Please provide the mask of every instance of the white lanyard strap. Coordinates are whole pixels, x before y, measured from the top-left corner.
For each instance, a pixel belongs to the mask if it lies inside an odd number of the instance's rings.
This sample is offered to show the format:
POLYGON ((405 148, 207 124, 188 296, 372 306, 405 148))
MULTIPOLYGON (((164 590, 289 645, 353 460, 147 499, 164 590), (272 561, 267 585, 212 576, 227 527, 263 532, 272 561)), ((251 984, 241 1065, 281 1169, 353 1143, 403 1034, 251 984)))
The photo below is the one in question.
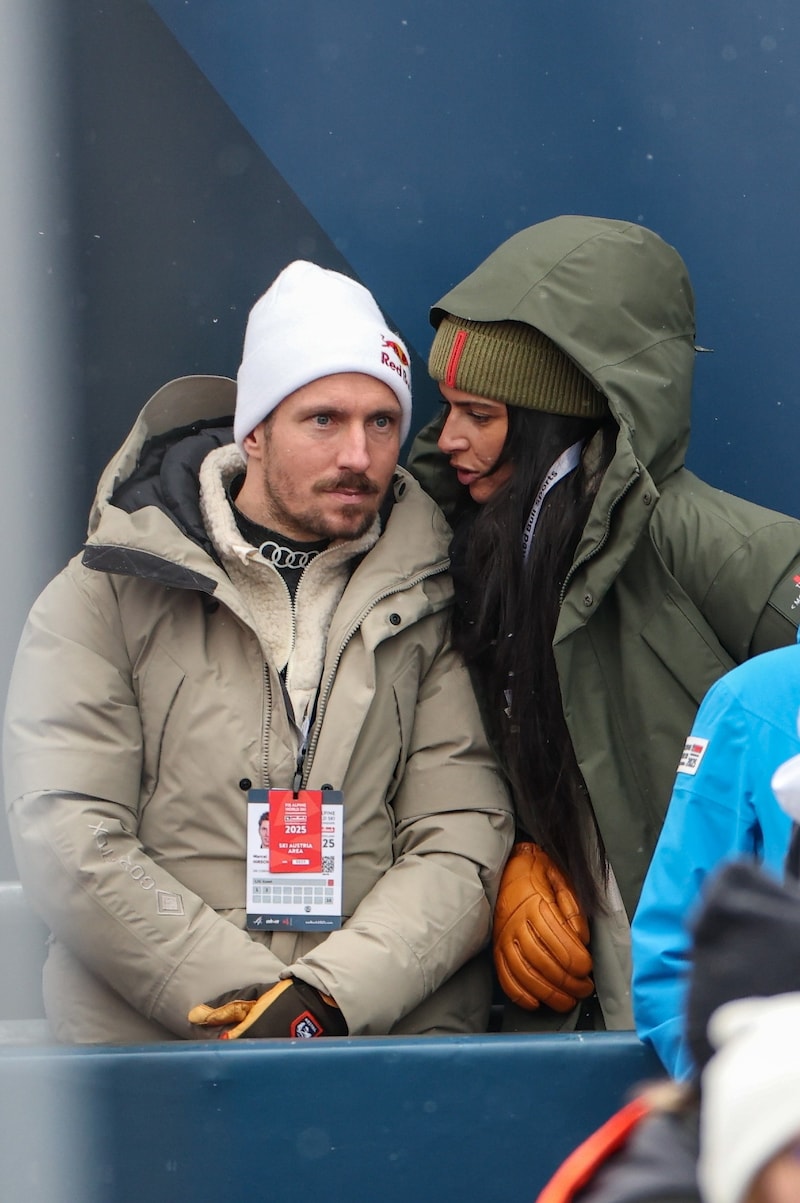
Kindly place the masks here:
POLYGON ((531 548, 534 533, 546 495, 555 484, 571 472, 578 466, 583 445, 583 439, 568 447, 555 461, 544 478, 535 498, 524 530, 522 540, 524 561, 527 561, 531 548))

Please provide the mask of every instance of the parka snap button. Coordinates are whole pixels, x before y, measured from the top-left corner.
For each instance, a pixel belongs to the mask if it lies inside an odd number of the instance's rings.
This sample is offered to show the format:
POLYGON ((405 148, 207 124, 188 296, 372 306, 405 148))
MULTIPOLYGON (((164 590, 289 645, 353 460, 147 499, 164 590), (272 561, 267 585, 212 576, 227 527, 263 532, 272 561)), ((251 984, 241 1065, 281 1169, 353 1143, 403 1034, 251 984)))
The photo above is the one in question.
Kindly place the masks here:
POLYGON ((333 790, 333 785, 329 783, 326 783, 321 786, 321 790, 324 791, 328 791, 333 790))
POLYGON ((583 603, 585 607, 590 608, 593 604, 594 599, 592 594, 588 592, 583 596, 583 603))
POLYGON ((400 625, 401 621, 402 621, 401 617, 398 613, 394 612, 389 615, 389 621, 392 625, 396 626, 400 625))
POLYGON ((643 496, 643 501, 645 506, 649 506, 652 501, 652 496, 650 492, 645 492, 643 496))
POLYGON ((244 777, 238 782, 240 790, 245 791, 249 791, 252 787, 252 782, 250 778, 244 777))

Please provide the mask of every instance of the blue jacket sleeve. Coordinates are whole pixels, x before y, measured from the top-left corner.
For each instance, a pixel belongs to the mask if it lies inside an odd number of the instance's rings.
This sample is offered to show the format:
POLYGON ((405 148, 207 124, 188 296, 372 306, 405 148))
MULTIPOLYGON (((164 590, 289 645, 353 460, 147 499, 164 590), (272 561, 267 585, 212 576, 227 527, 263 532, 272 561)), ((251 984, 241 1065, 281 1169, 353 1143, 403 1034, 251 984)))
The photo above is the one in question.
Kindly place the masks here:
POLYGON ((799 749, 796 724, 800 694, 800 648, 790 648, 760 656, 732 671, 713 686, 700 708, 682 757, 665 822, 647 875, 632 926, 634 1018, 640 1038, 653 1046, 669 1073, 678 1078, 690 1077, 693 1069, 683 1037, 683 1017, 691 922, 707 874, 725 859, 751 854, 780 875, 789 837, 790 821, 778 805, 769 785, 775 768, 799 749), (790 679, 782 671, 787 650, 792 655, 790 679))

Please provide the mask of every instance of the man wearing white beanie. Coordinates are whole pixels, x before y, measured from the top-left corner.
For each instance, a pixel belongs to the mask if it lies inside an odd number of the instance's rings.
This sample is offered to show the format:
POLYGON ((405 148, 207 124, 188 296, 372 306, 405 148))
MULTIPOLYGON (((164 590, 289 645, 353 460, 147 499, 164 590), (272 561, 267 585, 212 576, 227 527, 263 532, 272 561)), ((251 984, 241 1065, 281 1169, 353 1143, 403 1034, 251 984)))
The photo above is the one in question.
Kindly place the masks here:
POLYGON ((410 365, 407 350, 397 335, 391 333, 371 293, 356 281, 303 260, 289 264, 251 310, 246 330, 242 361, 239 369, 234 435, 241 449, 244 437, 295 390, 321 377, 350 372, 363 373, 386 383, 396 395, 401 411, 401 444, 409 432, 411 417, 410 365))
POLYGON ((709 1039, 718 1049, 704 1071, 702 1082, 700 1153, 698 1176, 705 1203, 797 1203, 800 1193, 800 994, 792 993, 765 999, 747 999, 729 1003, 715 1012, 709 1025, 709 1039))
POLYGON ((396 461, 411 419, 410 356, 366 289, 345 276, 299 260, 285 269, 250 312, 238 380, 191 376, 166 385, 152 398, 100 481, 85 546, 35 603, 23 635, 8 696, 4 762, 10 821, 22 885, 53 933, 44 979, 46 1009, 56 1038, 69 1042, 139 1042, 222 1035, 226 1038, 477 1031, 486 1028, 491 992, 485 949, 498 879, 514 833, 509 803, 485 738, 466 669, 449 646, 448 528, 437 508, 396 461))

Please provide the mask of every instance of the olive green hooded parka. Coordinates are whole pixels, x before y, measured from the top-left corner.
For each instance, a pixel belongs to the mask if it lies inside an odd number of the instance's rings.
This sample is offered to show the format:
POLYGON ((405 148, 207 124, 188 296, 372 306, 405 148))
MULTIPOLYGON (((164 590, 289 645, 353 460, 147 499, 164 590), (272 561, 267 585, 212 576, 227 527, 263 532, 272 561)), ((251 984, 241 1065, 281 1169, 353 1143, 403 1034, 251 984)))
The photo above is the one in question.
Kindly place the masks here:
MULTIPOLYGON (((600 486, 563 589, 554 647, 566 721, 628 917, 632 916, 665 813, 681 751, 697 707, 709 686, 738 661, 795 639, 800 591, 794 578, 800 567, 800 523, 710 487, 685 468, 695 347, 694 293, 679 253, 650 231, 629 222, 565 215, 526 229, 509 239, 431 310, 434 327, 445 313, 483 322, 513 320, 534 326, 555 342, 605 395, 618 431, 615 454, 600 486)), ((460 505, 453 473, 435 445, 436 422, 418 437, 408 466, 452 517, 460 505)))

